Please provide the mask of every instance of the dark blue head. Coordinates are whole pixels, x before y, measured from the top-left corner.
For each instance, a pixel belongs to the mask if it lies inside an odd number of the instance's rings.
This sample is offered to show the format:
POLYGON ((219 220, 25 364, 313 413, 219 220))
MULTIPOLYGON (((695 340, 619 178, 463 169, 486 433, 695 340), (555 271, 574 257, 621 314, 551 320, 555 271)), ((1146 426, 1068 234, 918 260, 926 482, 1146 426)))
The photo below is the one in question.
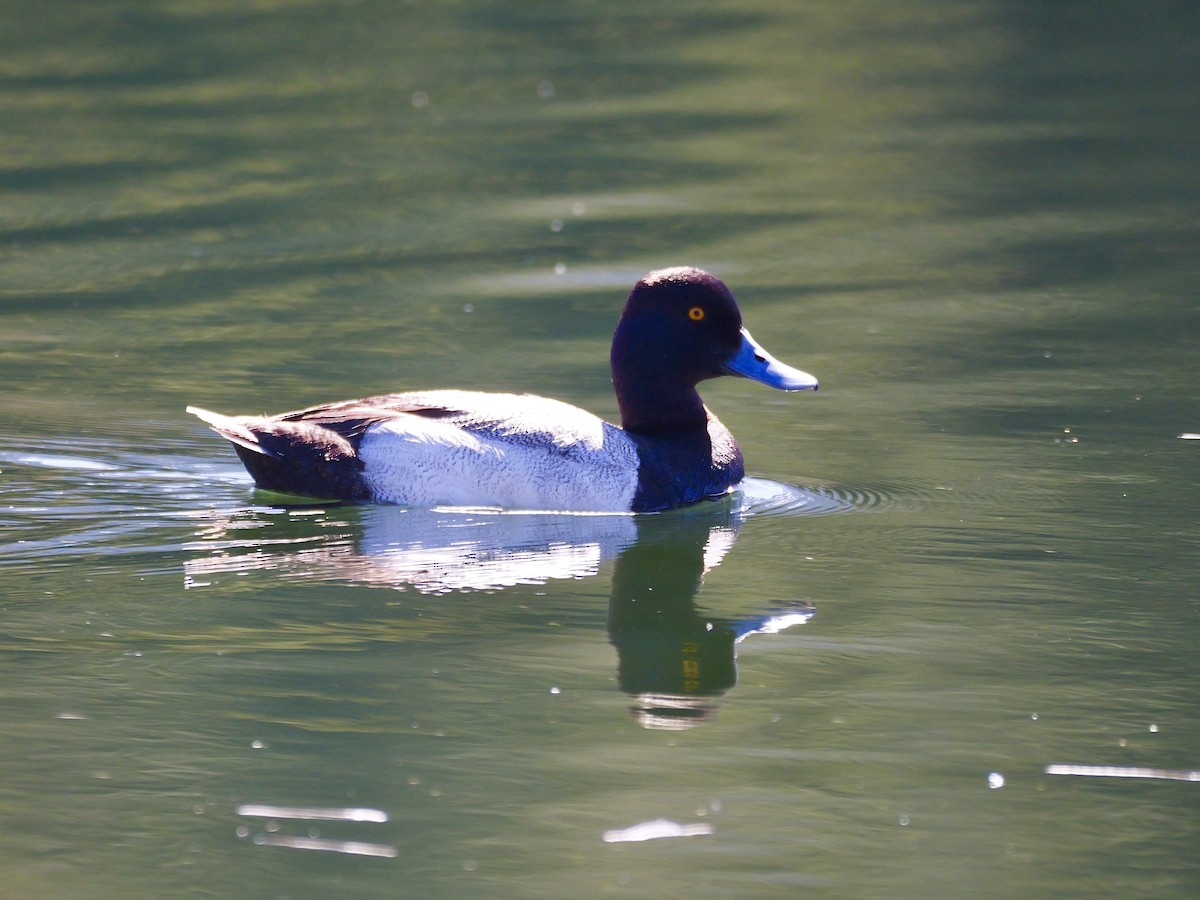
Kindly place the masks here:
POLYGON ((615 333, 611 352, 612 376, 625 430, 651 435, 704 427, 708 418, 695 388, 700 381, 724 375, 746 377, 785 391, 817 389, 816 378, 773 359, 742 326, 741 314, 733 295, 722 281, 700 269, 681 267, 653 271, 633 286, 615 333))

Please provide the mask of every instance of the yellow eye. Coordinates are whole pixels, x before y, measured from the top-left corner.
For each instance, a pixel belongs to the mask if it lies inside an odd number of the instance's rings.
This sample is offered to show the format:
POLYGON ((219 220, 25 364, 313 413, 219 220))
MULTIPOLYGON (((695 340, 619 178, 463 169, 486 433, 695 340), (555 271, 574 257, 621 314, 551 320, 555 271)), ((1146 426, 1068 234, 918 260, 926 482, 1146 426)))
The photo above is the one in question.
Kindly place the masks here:
POLYGON ((694 321, 700 321, 704 319, 706 314, 704 308, 698 307, 692 307, 688 312, 689 318, 694 321))

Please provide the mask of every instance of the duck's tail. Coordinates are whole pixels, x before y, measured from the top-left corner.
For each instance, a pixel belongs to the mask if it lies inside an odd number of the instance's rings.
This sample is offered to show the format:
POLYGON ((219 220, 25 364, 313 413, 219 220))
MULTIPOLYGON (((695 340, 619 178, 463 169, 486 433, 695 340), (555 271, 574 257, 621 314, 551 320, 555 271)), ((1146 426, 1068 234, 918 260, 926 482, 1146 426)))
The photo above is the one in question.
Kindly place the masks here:
POLYGON ((231 442, 239 457, 259 487, 267 490, 327 499, 358 500, 369 499, 369 492, 360 475, 363 467, 351 442, 336 432, 308 422, 259 417, 232 417, 189 405, 187 411, 201 419, 214 431, 231 442))
POLYGON ((196 406, 187 406, 186 411, 204 421, 211 429, 239 447, 264 456, 276 456, 261 444, 256 433, 246 426, 244 419, 224 415, 196 406))

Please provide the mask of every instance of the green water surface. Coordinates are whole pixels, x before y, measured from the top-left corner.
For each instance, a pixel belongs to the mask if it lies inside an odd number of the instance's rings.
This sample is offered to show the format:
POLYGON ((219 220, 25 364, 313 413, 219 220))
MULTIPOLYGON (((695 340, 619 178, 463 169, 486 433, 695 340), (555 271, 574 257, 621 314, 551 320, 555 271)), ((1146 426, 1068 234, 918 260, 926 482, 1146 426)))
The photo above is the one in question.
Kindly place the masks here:
POLYGON ((0 13, 0 895, 16 897, 1193 897, 1200 894, 1200 785, 1182 779, 1199 769, 1200 357, 1200 19, 1190 3, 1041 2, 411 2, 304 0, 2 2, 0 13), (293 505, 255 491, 228 446, 182 412, 185 404, 254 414, 399 389, 458 387, 547 394, 614 418, 606 351, 626 291, 650 268, 701 265, 729 282, 756 337, 778 357, 821 378, 820 394, 787 395, 731 378, 705 385, 705 400, 738 437, 754 480, 743 497, 659 517, 579 517, 293 505), (1150 770, 1148 779, 1052 775, 1052 764, 1150 770), (631 827, 665 818, 677 835, 636 842, 631 827), (287 807, 342 809, 345 821, 295 819, 287 807))

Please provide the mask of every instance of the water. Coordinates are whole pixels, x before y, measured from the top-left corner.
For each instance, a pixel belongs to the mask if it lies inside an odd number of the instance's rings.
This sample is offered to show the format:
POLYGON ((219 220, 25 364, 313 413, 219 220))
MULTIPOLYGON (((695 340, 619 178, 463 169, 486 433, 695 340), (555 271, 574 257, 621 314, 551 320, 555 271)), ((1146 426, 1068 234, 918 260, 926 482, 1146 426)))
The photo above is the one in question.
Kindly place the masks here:
POLYGON ((5 4, 0 60, 0 521, 2 885, 9 896, 772 896, 1193 897, 1200 888, 1197 703, 1197 460, 1200 413, 1197 362, 1197 23, 1188 5, 977 2, 794 4, 234 4, 5 4), (822 378, 819 395, 784 395, 730 379, 706 385, 705 398, 741 441, 753 477, 742 496, 663 516, 517 516, 488 511, 290 505, 254 490, 230 449, 181 411, 188 402, 228 412, 267 412, 394 389, 464 387, 545 393, 614 417, 606 349, 625 291, 645 270, 683 262, 708 267, 730 282, 754 334, 777 356, 822 378))

